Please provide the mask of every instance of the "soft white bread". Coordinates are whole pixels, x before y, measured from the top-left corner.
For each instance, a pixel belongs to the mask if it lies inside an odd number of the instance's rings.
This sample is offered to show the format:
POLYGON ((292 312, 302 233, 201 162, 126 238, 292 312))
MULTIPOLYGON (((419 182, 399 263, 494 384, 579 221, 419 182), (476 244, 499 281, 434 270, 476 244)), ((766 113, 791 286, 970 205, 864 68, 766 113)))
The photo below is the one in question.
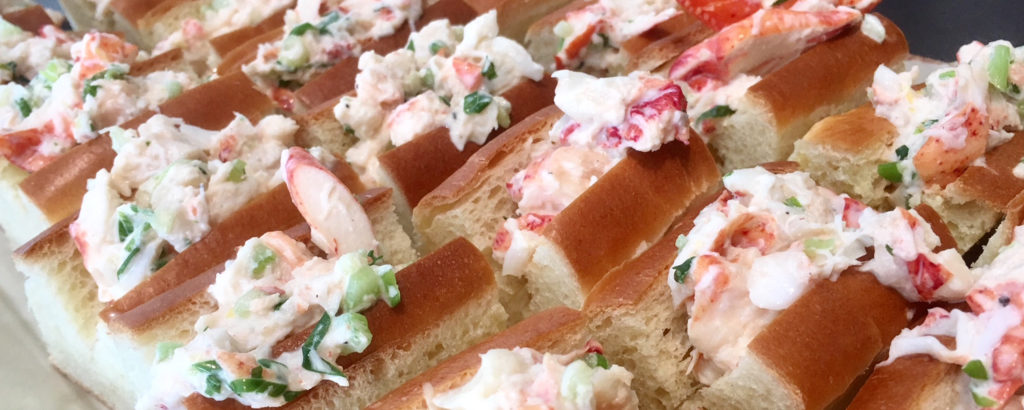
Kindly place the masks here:
MULTIPOLYGON (((411 378, 453 355, 504 329, 506 316, 497 299, 497 291, 487 260, 468 242, 459 238, 397 273, 397 278, 403 301, 393 309, 380 302, 365 313, 374 339, 363 353, 340 357, 337 363, 349 378, 350 387, 341 387, 333 383, 323 382, 282 408, 287 409, 351 409, 364 408, 411 378)), ((217 402, 194 394, 185 401, 190 410, 246 408, 235 402, 217 402)), ((307 339, 312 327, 288 338, 275 346, 275 351, 295 350, 307 339)))
MULTIPOLYGON (((14 234, 15 243, 21 243, 55 223, 75 214, 79 208, 86 189, 86 182, 100 170, 111 167, 115 156, 109 136, 102 134, 97 138, 76 146, 52 163, 29 175, 20 170, 3 169, 1 189, 4 197, 12 198, 12 213, 0 219, 3 229, 10 236, 14 234), (7 187, 16 185, 17 189, 8 191, 7 187), (13 212, 24 210, 18 214, 13 212)), ((177 97, 159 106, 160 113, 172 117, 182 118, 188 124, 207 129, 220 129, 232 121, 237 113, 255 121, 275 111, 276 105, 256 89, 248 78, 240 73, 220 78, 186 91, 177 97)), ((146 112, 122 124, 121 128, 135 128, 155 113, 146 112)))
MULTIPOLYGON (((819 183, 838 192, 844 192, 874 207, 891 208, 888 189, 891 184, 878 174, 878 165, 889 162, 897 130, 889 121, 875 115, 873 106, 865 105, 846 113, 826 118, 815 124, 801 140, 797 141, 791 159, 798 162, 819 183)), ((986 153, 984 163, 969 166, 957 179, 944 187, 930 187, 925 190, 922 200, 936 210, 951 230, 960 250, 965 251, 973 246, 997 224, 1014 196, 1024 190, 1024 180, 1015 177, 1012 170, 1024 155, 1024 132, 1017 134, 1008 142, 986 153)))
MULTIPOLYGON (((960 366, 939 361, 927 355, 913 355, 900 358, 886 366, 876 367, 847 409, 852 410, 911 410, 967 408, 964 399, 970 397, 960 366)), ((953 342, 951 338, 945 342, 953 342)))
MULTIPOLYGON (((95 284, 85 269, 67 228, 70 221, 59 225, 17 251, 15 265, 27 276, 26 287, 30 308, 37 322, 54 364, 72 379, 115 408, 130 408, 147 385, 157 342, 186 342, 194 336, 193 325, 199 316, 215 309, 214 302, 205 291, 227 260, 233 257, 236 248, 249 238, 273 230, 285 230, 302 224, 302 218, 291 204, 287 189, 282 186, 254 200, 217 226, 202 240, 190 247, 126 296, 107 305, 97 301, 95 284)), ((374 231, 387 262, 399 265, 410 263, 416 258, 409 240, 395 218, 388 191, 377 189, 359 196, 374 227, 374 231)), ((302 230, 290 229, 290 233, 301 236, 302 230)))
MULTIPOLYGON (((748 352, 736 368, 709 386, 700 386, 688 373, 690 347, 685 326, 687 320, 685 312, 675 312, 666 282, 666 274, 678 251, 674 245, 677 234, 688 232, 700 207, 688 211, 676 229, 642 255, 610 273, 593 288, 583 311, 593 318, 595 336, 604 342, 609 355, 619 358, 625 367, 638 376, 635 386, 639 397, 654 408, 677 408, 680 400, 697 392, 686 406, 720 409, 824 408, 847 393, 849 386, 870 366, 892 338, 908 324, 907 312, 910 306, 898 293, 879 283, 871 274, 849 269, 836 281, 819 281, 751 340, 748 352)), ((778 172, 794 169, 795 164, 773 167, 778 172)), ((947 247, 952 244, 951 238, 939 229, 947 247)))
MULTIPOLYGON (((511 349, 519 347, 529 348, 547 353, 566 354, 580 349, 586 341, 586 318, 578 311, 564 307, 558 307, 541 312, 474 346, 446 360, 402 385, 365 409, 370 410, 399 410, 428 409, 424 394, 424 385, 429 383, 434 393, 439 394, 452 390, 464 384, 475 375, 481 364, 481 355, 492 349, 511 349)), ((617 363, 613 356, 610 361, 617 363)))
POLYGON ((846 112, 864 103, 867 99, 865 89, 870 84, 874 71, 879 65, 898 66, 908 53, 908 46, 901 30, 885 17, 879 16, 887 32, 883 42, 879 43, 865 35, 858 27, 853 27, 836 37, 815 46, 778 70, 763 76, 759 82, 750 87, 734 108, 736 113, 724 118, 709 137, 709 145, 722 164, 723 172, 755 165, 767 161, 783 161, 791 155, 794 142, 803 137, 815 122, 830 115, 846 112))
MULTIPOLYGON (((674 141, 651 153, 632 152, 553 219, 540 233, 540 244, 525 270, 522 279, 505 276, 499 278, 510 315, 527 314, 562 305, 579 308, 589 290, 606 272, 634 256, 662 236, 674 218, 687 208, 690 202, 718 183, 719 174, 710 153, 699 139, 691 138, 689 145, 674 141), (524 291, 529 297, 523 300, 524 291)), ((551 125, 561 117, 561 112, 553 106, 540 111, 504 133, 477 153, 439 187, 422 199, 413 212, 414 225, 423 236, 426 249, 453 237, 464 236, 489 255, 494 236, 505 219, 514 216, 516 205, 506 191, 506 183, 531 160, 532 147, 546 140, 551 125)))

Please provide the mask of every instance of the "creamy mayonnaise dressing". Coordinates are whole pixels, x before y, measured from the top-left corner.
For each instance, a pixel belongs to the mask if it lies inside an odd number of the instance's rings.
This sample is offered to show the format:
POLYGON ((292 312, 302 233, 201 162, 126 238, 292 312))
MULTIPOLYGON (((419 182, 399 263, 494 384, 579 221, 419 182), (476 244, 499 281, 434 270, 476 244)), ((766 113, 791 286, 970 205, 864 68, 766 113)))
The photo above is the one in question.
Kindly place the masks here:
POLYGON ((558 79, 554 102, 566 114, 549 131, 548 140, 533 148, 531 164, 513 176, 507 187, 518 206, 517 217, 507 219, 495 238, 493 249, 495 257, 503 263, 503 274, 520 275, 531 258, 538 243, 537 234, 547 223, 626 156, 629 149, 645 152, 657 151, 663 144, 676 140, 689 141, 684 99, 678 86, 666 79, 642 72, 635 72, 626 76, 599 79, 586 74, 568 71, 558 71, 552 75, 558 79))
POLYGON ((748 344, 782 311, 803 295, 815 281, 837 279, 839 274, 851 266, 873 273, 880 282, 898 291, 910 301, 961 300, 976 278, 954 249, 933 253, 940 240, 915 211, 898 210, 880 213, 866 207, 845 195, 838 195, 814 183, 806 173, 774 174, 759 167, 735 171, 724 178, 726 191, 718 200, 702 210, 689 234, 679 240, 680 251, 667 278, 676 307, 685 306, 689 315, 688 334, 695 351, 697 377, 702 383, 709 384, 736 367, 746 354, 748 344), (868 247, 874 247, 873 259, 863 262, 868 247))
MULTIPOLYGON (((800 56, 803 51, 842 32, 843 28, 861 22, 863 16, 859 11, 845 6, 838 7, 826 0, 801 0, 788 9, 768 5, 742 20, 728 26, 713 36, 690 48, 679 57, 671 69, 671 76, 680 83, 689 102, 688 113, 693 127, 703 139, 708 140, 713 136, 721 121, 743 106, 739 103, 750 87, 758 83, 763 75, 773 72, 800 56)), ((875 18, 862 29, 865 35, 877 40, 879 34, 884 41, 884 26, 875 18)))
POLYGON ((608 366, 607 361, 597 366, 599 353, 576 352, 564 355, 544 353, 528 348, 517 347, 513 349, 493 349, 481 355, 481 365, 472 379, 464 385, 442 394, 433 395, 429 383, 424 389, 428 408, 434 409, 456 410, 541 408, 558 410, 611 409, 638 409, 638 400, 630 386, 633 376, 628 370, 617 365, 608 366))
POLYGON ((260 45, 256 59, 242 67, 243 71, 265 90, 272 90, 279 87, 294 88, 303 84, 343 59, 360 55, 362 51, 361 41, 393 35, 404 24, 414 24, 422 12, 423 5, 422 0, 347 0, 334 9, 320 15, 317 3, 316 18, 308 19, 301 16, 298 7, 309 8, 310 4, 298 4, 295 9, 287 11, 285 17, 285 35, 280 41, 260 45))
POLYGON ((972 398, 977 407, 999 406, 1011 400, 1024 379, 1024 369, 1021 365, 1024 340, 1024 249, 1024 226, 1018 226, 1013 233, 1013 242, 1001 250, 991 264, 976 269, 981 277, 967 296, 970 312, 932 308, 921 326, 904 330, 891 342, 889 358, 880 365, 888 365, 900 357, 918 354, 929 355, 940 361, 963 366, 962 382, 968 385, 972 397, 963 401, 970 403, 972 398), (946 347, 937 337, 951 338, 956 341, 952 348, 946 347))
POLYGON ((173 256, 199 240, 214 226, 256 196, 283 182, 279 164, 282 151, 294 144, 294 135, 298 128, 294 121, 278 115, 265 117, 256 125, 240 115, 221 131, 210 131, 187 125, 180 120, 158 114, 139 127, 138 131, 111 130, 113 145, 118 154, 110 171, 102 170, 88 183, 79 217, 71 226, 71 233, 82 256, 85 267, 92 275, 99 288, 99 299, 104 302, 119 298, 169 261, 173 256))
POLYGON ((496 12, 491 11, 476 18, 465 26, 453 26, 446 20, 435 20, 410 36, 407 47, 382 56, 372 52, 364 53, 359 60, 360 73, 356 76, 356 96, 344 96, 334 109, 335 117, 360 141, 346 153, 346 158, 368 183, 376 184, 378 164, 376 157, 390 147, 401 145, 442 125, 447 128, 453 145, 460 150, 469 142, 483 144, 492 131, 508 126, 511 104, 499 95, 524 79, 541 80, 544 68, 534 62, 524 48, 512 40, 498 35, 496 12))
POLYGON ((73 39, 60 29, 51 25, 44 26, 36 33, 25 31, 0 17, 0 84, 6 83, 20 79, 26 81, 34 78, 51 60, 58 59, 66 60, 70 59, 70 49, 73 39))
POLYGON ((1024 48, 1014 48, 1006 40, 985 44, 975 42, 961 47, 957 55, 957 63, 952 67, 935 71, 928 76, 922 89, 912 87, 918 74, 917 66, 899 74, 884 66, 878 68, 868 93, 877 115, 890 121, 898 130, 889 158, 893 173, 885 178, 899 185, 892 195, 893 203, 917 205, 924 191, 931 186, 941 187, 952 180, 987 151, 1008 141, 1016 131, 1022 130, 1021 115, 1022 103, 1020 87, 1024 85, 1024 48), (1006 89, 1001 91, 996 82, 1006 89))
POLYGON ((560 39, 560 46, 555 58, 553 69, 567 69, 613 73, 621 72, 625 68, 628 58, 620 49, 624 42, 645 32, 656 25, 675 16, 681 12, 676 1, 662 0, 631 1, 627 0, 600 0, 583 8, 566 13, 565 18, 557 23, 553 30, 560 39))
POLYGON ((190 73, 159 71, 136 77, 128 72, 138 53, 138 49, 112 34, 92 32, 84 35, 82 39, 71 46, 72 62, 59 59, 50 60, 24 91, 12 87, 0 91, 0 100, 11 99, 20 111, 23 107, 28 114, 19 113, 20 120, 14 120, 0 109, 0 118, 14 123, 10 129, 32 135, 33 139, 14 144, 18 149, 0 152, 17 165, 29 171, 34 171, 46 165, 73 146, 95 138, 102 129, 127 121, 145 110, 154 110, 162 103, 180 94, 182 90, 196 84, 198 80, 190 73))
POLYGON ((294 0, 205 0, 199 16, 185 19, 179 28, 155 45, 151 55, 157 55, 175 48, 183 49, 187 61, 203 63, 208 67, 216 67, 220 58, 214 51, 209 40, 238 29, 257 24, 279 11, 291 5, 294 0))
POLYGON ((393 266, 373 264, 367 251, 352 252, 333 259, 314 258, 305 245, 280 232, 272 232, 247 241, 207 291, 217 301, 218 310, 200 317, 195 324, 196 335, 190 342, 157 359, 152 388, 138 403, 137 409, 184 409, 183 400, 191 394, 199 394, 220 401, 231 399, 249 407, 279 407, 325 380, 348 387, 348 379, 334 363, 339 356, 362 352, 372 339, 365 316, 358 313, 382 299, 394 308, 400 298, 393 266), (301 348, 276 353, 274 347, 289 336, 315 325, 314 329, 301 348))

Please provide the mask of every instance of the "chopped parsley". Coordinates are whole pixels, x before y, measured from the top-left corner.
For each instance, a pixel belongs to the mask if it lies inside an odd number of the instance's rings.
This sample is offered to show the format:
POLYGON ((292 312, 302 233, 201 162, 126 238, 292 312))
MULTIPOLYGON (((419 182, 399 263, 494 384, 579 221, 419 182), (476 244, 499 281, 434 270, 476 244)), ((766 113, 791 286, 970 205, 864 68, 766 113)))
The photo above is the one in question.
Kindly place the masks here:
POLYGON ((690 272, 692 268, 692 264, 695 258, 696 257, 690 257, 681 264, 673 267, 673 274, 674 280, 678 283, 683 283, 690 272))
POLYGON ((443 42, 439 40, 430 44, 429 49, 431 55, 436 55, 443 50, 447 50, 447 45, 443 42))
POLYGON ((477 114, 483 111, 492 102, 493 98, 486 93, 474 92, 465 97, 463 105, 463 111, 467 114, 477 114))
POLYGON ((784 205, 785 205, 789 207, 798 208, 802 209, 803 207, 802 203, 797 199, 799 198, 793 197, 791 196, 783 201, 784 205))
POLYGON ((902 145, 895 150, 896 154, 899 160, 904 160, 908 157, 909 153, 909 149, 906 145, 902 145))
POLYGON ((27 118, 31 113, 33 109, 30 103, 24 98, 19 98, 15 100, 15 104, 19 110, 20 113, 23 118, 27 118))
POLYGON ((718 118, 722 118, 727 117, 735 113, 736 111, 730 107, 726 105, 717 105, 701 114, 698 118, 696 122, 700 123, 706 120, 718 118))
POLYGON ((489 80, 494 80, 497 76, 495 66, 489 58, 485 60, 483 68, 480 74, 485 78, 489 80))

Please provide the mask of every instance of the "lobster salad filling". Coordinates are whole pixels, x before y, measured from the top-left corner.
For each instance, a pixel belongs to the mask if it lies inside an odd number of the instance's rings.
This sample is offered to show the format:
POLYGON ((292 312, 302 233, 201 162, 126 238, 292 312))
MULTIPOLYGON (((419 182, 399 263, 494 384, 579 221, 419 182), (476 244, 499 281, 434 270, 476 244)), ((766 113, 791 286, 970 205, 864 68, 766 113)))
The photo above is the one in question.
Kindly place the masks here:
POLYGON ((557 23, 553 29, 559 40, 559 47, 554 58, 554 68, 613 73, 622 72, 625 68, 628 57, 620 51, 622 44, 626 41, 679 14, 679 7, 676 1, 666 0, 629 1, 625 0, 600 0, 585 7, 566 13, 565 18, 557 23))
POLYGON ((935 71, 926 78, 924 88, 912 86, 918 74, 917 66, 899 74, 884 66, 877 68, 869 95, 877 115, 890 121, 898 131, 886 163, 879 165, 878 172, 881 177, 898 187, 892 195, 893 203, 915 205, 920 202, 922 192, 933 185, 940 189, 954 180, 987 151, 1008 141, 1015 132, 1023 129, 1021 120, 1024 103, 1021 89, 1024 85, 1024 47, 1015 48, 1008 42, 1000 40, 985 44, 974 42, 961 47, 957 54, 957 62, 951 67, 935 71))
POLYGON ((854 268, 874 274, 880 283, 896 290, 908 301, 961 301, 976 279, 954 248, 933 253, 940 239, 916 212, 902 209, 880 213, 844 195, 839 195, 816 185, 806 173, 775 174, 759 167, 735 171, 724 178, 725 192, 699 214, 691 231, 676 241, 680 251, 667 276, 674 303, 688 311, 688 335, 694 347, 693 370, 702 383, 709 384, 738 366, 750 343, 775 317, 803 295, 816 281, 837 279, 845 269, 854 268), (868 247, 875 248, 869 259, 868 247))
MULTIPOLYGON (((864 15, 857 9, 845 6, 843 1, 817 0, 800 0, 760 9, 746 17, 725 27, 713 36, 692 47, 680 55, 670 70, 670 77, 681 84, 689 104, 688 113, 694 129, 706 140, 710 139, 725 120, 742 108, 742 100, 748 89, 759 82, 762 76, 777 70, 795 59, 804 51, 839 34, 864 20, 864 15)), ((885 38, 884 27, 872 16, 868 35, 877 40, 881 28, 881 39, 885 38)))
POLYGON ((686 104, 679 86, 664 78, 638 71, 626 76, 599 79, 586 74, 568 71, 559 71, 552 74, 558 81, 554 103, 566 114, 550 130, 547 140, 532 149, 530 165, 513 176, 506 186, 512 198, 518 204, 517 217, 507 219, 497 233, 492 248, 497 259, 503 263, 503 274, 521 276, 538 245, 539 233, 551 220, 626 156, 629 149, 644 152, 656 151, 663 145, 676 140, 687 142, 689 137, 685 110, 686 104))
POLYGON ((543 353, 529 348, 493 349, 481 355, 481 364, 473 378, 464 385, 442 394, 433 395, 429 383, 424 388, 427 404, 430 409, 493 409, 540 408, 560 410, 609 409, 638 409, 638 399, 631 388, 632 374, 621 366, 609 364, 599 344, 591 341, 584 350, 562 355, 543 353))
POLYGON ((182 49, 188 61, 206 65, 206 67, 216 67, 219 57, 208 40, 232 31, 257 24, 279 11, 291 6, 295 0, 205 0, 198 17, 184 19, 179 27, 154 46, 152 56, 177 48, 182 49))
POLYGON ((0 17, 0 84, 12 82, 25 83, 34 78, 46 67, 49 62, 55 59, 70 60, 70 48, 73 41, 71 37, 59 28, 52 25, 43 26, 35 33, 24 30, 0 17))
POLYGON ((970 397, 962 401, 973 407, 1002 407, 1012 400, 1021 401, 1016 392, 1024 383, 1024 361, 1022 355, 1024 344, 1024 272, 1021 268, 1024 264, 1024 226, 1018 226, 1013 233, 1014 241, 1002 250, 990 265, 978 268, 981 278, 968 294, 966 300, 970 308, 969 312, 936 308, 930 309, 924 323, 912 329, 905 329, 892 341, 888 360, 881 365, 888 364, 901 357, 916 354, 925 354, 943 362, 963 367, 962 381, 969 387, 970 397), (939 338, 954 339, 954 347, 947 347, 939 338))
POLYGON ((309 5, 301 2, 296 9, 288 10, 285 16, 285 36, 277 42, 261 44, 255 60, 243 66, 243 71, 266 91, 278 88, 297 88, 343 59, 360 55, 362 50, 361 41, 393 35, 403 24, 415 22, 421 13, 423 5, 421 0, 348 0, 324 14, 319 14, 319 1, 309 5))
MULTIPOLYGON (((162 103, 180 94, 183 90, 199 82, 192 74, 172 71, 158 71, 139 76, 130 75, 130 66, 138 55, 138 49, 112 34, 93 32, 84 35, 82 40, 71 45, 71 61, 57 59, 51 60, 27 88, 11 93, 18 117, 13 118, 0 107, 0 117, 14 123, 10 131, 0 136, 0 151, 9 161, 27 171, 33 172, 43 167, 74 146, 95 138, 99 131, 131 119, 145 110, 154 110, 162 103)), ((0 90, 0 100, 5 96, 0 90)))
POLYGON ((98 286, 98 298, 105 302, 119 298, 166 264, 176 255, 205 236, 210 229, 252 199, 282 183, 280 160, 283 151, 294 144, 294 135, 299 126, 292 120, 278 115, 265 117, 256 125, 240 115, 223 130, 211 131, 187 125, 179 120, 156 114, 135 131, 116 128, 110 132, 117 155, 111 170, 101 170, 89 181, 78 218, 70 227, 70 232, 88 270, 98 286))
POLYGON ((378 263, 372 251, 353 251, 331 259, 315 258, 305 245, 280 232, 271 232, 246 242, 207 291, 217 303, 217 310, 200 317, 194 327, 196 336, 185 344, 166 342, 157 346, 153 388, 139 401, 138 409, 185 409, 183 400, 194 393, 220 401, 233 399, 248 407, 275 407, 283 405, 325 380, 348 387, 348 379, 336 363, 339 356, 363 352, 372 340, 367 318, 360 313, 382 300, 391 307, 397 306, 401 298, 393 266, 378 263), (311 327, 312 331, 301 347, 286 351, 278 344, 289 336, 311 327))
POLYGON ((347 133, 358 139, 358 143, 346 153, 346 159, 369 182, 375 182, 378 166, 377 156, 390 147, 404 144, 439 127, 447 128, 452 144, 461 151, 468 142, 483 144, 492 131, 510 126, 511 103, 499 95, 525 79, 537 81, 543 77, 543 68, 534 62, 526 50, 514 41, 498 35, 497 14, 491 11, 476 18, 465 26, 453 26, 446 20, 433 21, 411 35, 407 47, 382 56, 372 52, 364 53, 359 60, 360 73, 356 77, 356 95, 343 97, 334 109, 334 114, 347 133))

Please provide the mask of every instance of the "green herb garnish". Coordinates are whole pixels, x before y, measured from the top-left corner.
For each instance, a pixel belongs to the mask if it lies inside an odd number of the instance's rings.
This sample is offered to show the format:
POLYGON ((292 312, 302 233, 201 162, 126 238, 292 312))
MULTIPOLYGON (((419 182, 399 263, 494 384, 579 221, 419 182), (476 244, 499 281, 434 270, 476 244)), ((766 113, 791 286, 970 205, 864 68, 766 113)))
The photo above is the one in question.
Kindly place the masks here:
POLYGON ((909 149, 906 145, 902 145, 895 150, 896 154, 899 160, 904 160, 908 157, 909 153, 909 149))
POLYGON ((497 76, 496 70, 495 66, 489 58, 485 60, 481 75, 485 78, 489 80, 494 80, 497 76))
POLYGON ((894 162, 879 164, 877 168, 877 171, 880 176, 889 181, 894 183, 898 183, 902 182, 902 175, 899 169, 898 163, 894 162))
POLYGON ((732 115, 737 111, 726 105, 717 105, 701 114, 698 118, 696 122, 700 123, 706 120, 726 117, 732 115))
POLYGON ((973 379, 980 380, 984 381, 989 379, 987 371, 985 365, 981 362, 983 361, 975 359, 977 360, 970 360, 967 364, 963 366, 962 370, 965 374, 973 379))
POLYGON ((678 283, 683 283, 691 270, 693 261, 694 261, 695 257, 690 257, 681 264, 673 267, 673 274, 674 280, 678 283))
POLYGON ((302 367, 307 370, 318 373, 335 376, 346 377, 336 366, 320 357, 317 350, 331 326, 331 316, 325 312, 306 341, 302 345, 301 349, 303 356, 302 367))
POLYGON ((473 92, 465 97, 463 104, 463 111, 467 114, 477 114, 483 111, 492 102, 493 98, 488 94, 477 92, 473 92))
POLYGON ((803 207, 802 203, 795 197, 787 197, 783 202, 783 204, 789 207, 798 208, 802 209, 803 207))
POLYGON ((230 170, 226 179, 230 182, 239 183, 243 181, 247 178, 245 168, 247 164, 242 160, 235 160, 232 164, 230 170))
POLYGON ((586 364, 592 368, 596 368, 599 367, 605 369, 609 369, 610 365, 605 356, 599 353, 589 353, 583 359, 586 364))
POLYGON ((20 113, 23 118, 27 118, 31 113, 33 109, 31 105, 27 100, 23 98, 15 99, 15 104, 19 110, 20 113))

